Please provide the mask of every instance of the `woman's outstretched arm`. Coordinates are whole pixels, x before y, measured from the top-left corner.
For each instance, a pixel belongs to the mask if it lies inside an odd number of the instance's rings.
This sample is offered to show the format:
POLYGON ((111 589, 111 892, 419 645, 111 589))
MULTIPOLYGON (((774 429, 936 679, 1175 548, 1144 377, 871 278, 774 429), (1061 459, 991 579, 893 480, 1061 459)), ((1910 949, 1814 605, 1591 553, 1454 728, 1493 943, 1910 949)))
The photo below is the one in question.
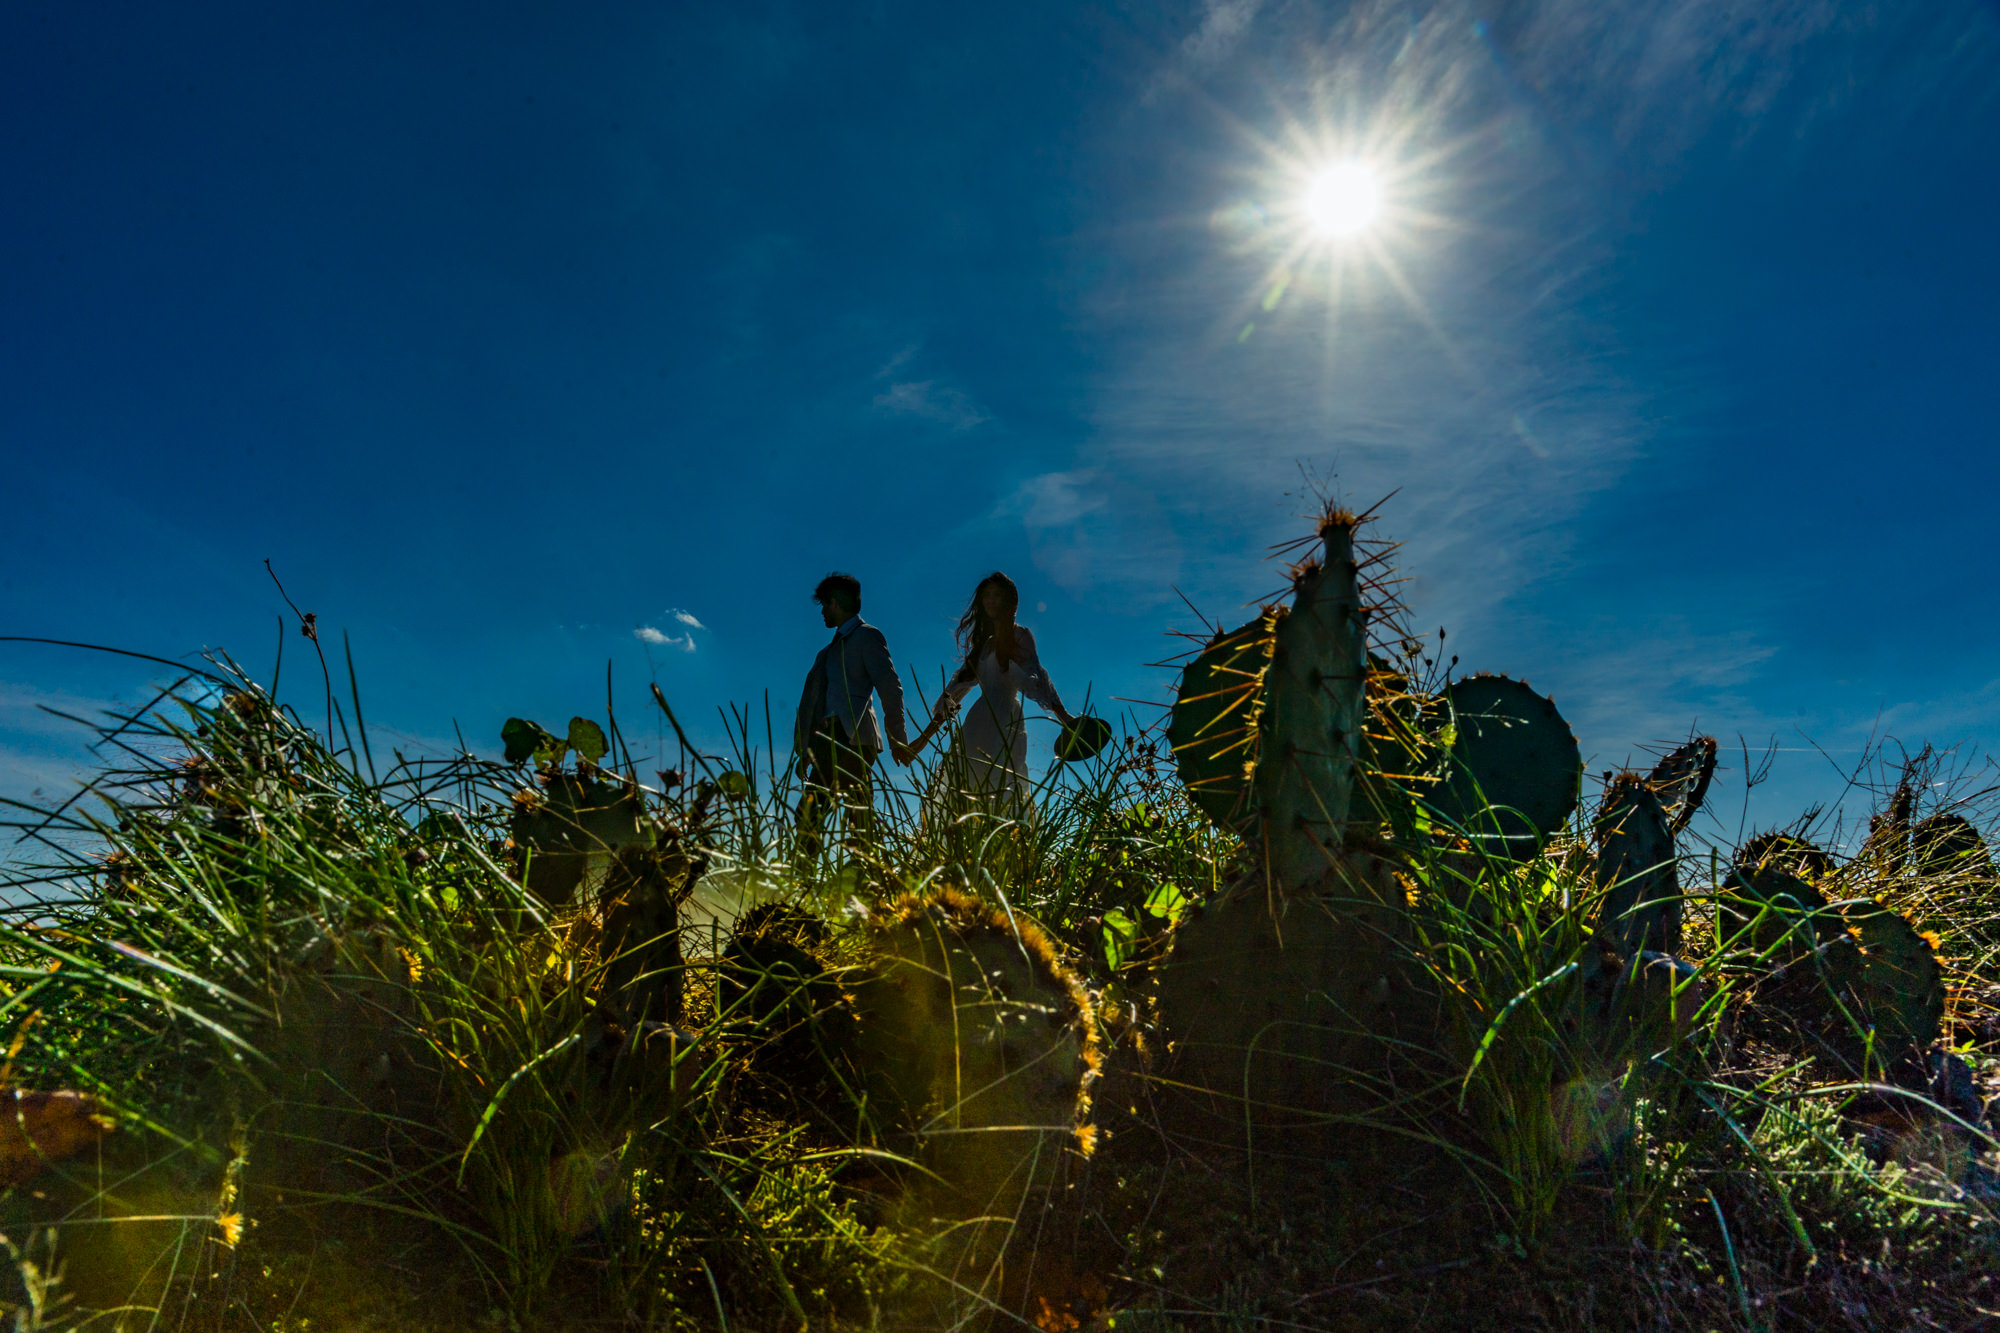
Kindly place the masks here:
POLYGON ((1040 663, 1033 634, 1026 627, 1016 625, 1017 659, 1025 679, 1023 692, 1066 726, 1072 725, 1076 720, 1062 702, 1047 672, 1040 663))

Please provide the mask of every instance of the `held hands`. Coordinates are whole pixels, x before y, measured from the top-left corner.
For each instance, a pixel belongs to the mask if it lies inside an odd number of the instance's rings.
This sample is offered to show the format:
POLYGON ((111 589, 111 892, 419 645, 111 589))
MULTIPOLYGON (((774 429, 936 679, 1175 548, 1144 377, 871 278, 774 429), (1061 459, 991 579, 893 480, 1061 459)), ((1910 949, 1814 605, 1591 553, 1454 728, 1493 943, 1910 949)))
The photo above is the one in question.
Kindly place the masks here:
POLYGON ((931 722, 915 740, 905 745, 898 746, 893 740, 890 744, 891 753, 897 763, 906 766, 912 763, 946 721, 946 716, 942 714, 933 718, 931 722))

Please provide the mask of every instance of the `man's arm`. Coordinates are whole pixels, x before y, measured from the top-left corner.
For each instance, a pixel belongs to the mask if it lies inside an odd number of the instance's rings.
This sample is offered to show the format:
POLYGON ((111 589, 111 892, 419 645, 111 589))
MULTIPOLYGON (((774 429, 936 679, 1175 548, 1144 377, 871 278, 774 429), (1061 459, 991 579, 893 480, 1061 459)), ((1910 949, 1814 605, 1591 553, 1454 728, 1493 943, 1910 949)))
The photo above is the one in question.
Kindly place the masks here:
POLYGON ((884 724, 888 737, 896 746, 908 745, 902 682, 893 664, 885 636, 871 625, 861 636, 861 658, 871 687, 880 696, 885 712, 884 724))
POLYGON ((794 760, 802 777, 809 761, 811 738, 825 709, 826 683, 822 667, 823 652, 815 661, 807 676, 795 722, 794 745, 794 760))

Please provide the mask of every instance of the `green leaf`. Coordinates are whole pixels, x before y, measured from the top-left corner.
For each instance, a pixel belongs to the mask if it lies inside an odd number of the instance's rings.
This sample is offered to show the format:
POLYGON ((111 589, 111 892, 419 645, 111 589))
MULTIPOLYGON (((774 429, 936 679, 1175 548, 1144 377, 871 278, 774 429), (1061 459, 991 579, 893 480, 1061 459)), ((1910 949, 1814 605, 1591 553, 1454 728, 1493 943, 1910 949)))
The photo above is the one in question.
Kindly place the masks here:
POLYGON ((716 782, 717 788, 726 796, 733 799, 741 799, 747 797, 751 791, 750 778, 738 771, 730 770, 719 774, 716 782))
POLYGON ((559 758, 561 743, 537 723, 516 717, 507 719, 501 730, 501 738, 505 746, 505 761, 517 765, 531 757, 541 757, 551 752, 559 758))
POLYGON ((1188 903, 1186 895, 1174 884, 1163 882, 1156 885, 1144 903, 1144 911, 1153 916, 1165 919, 1171 924, 1177 924, 1188 903))
POLYGON ((603 730, 591 720, 581 717, 573 717, 569 724, 567 745, 585 761, 595 765, 610 749, 603 730))
POLYGON ((1115 908, 1103 914, 1102 945, 1105 961, 1109 970, 1116 971, 1132 956, 1138 936, 1137 923, 1121 909, 1115 908))

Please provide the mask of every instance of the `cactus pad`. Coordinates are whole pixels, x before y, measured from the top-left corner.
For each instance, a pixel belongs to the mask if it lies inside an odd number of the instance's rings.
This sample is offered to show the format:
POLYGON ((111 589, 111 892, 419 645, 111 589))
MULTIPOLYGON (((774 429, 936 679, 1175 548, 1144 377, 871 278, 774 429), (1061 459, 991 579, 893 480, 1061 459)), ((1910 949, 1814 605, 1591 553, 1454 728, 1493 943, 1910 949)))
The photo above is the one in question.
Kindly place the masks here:
POLYGON ((1769 867, 1780 870, 1811 883, 1831 873, 1836 868, 1832 857, 1810 841, 1782 832, 1772 832, 1753 837, 1738 850, 1735 859, 1737 865, 1750 868, 1769 867))
POLYGON ((1449 715, 1435 709, 1433 715, 1440 728, 1448 721, 1453 729, 1448 776, 1430 798, 1437 812, 1472 835, 1489 852, 1513 856, 1530 856, 1546 838, 1561 829, 1577 804, 1582 765, 1577 741, 1552 702, 1523 683, 1503 676, 1481 674, 1457 680, 1444 692, 1449 715))
POLYGON ((1919 822, 1913 829, 1911 865, 1914 872, 1925 876, 1967 874, 1990 878, 1994 873, 1993 863, 1984 840, 1976 827, 1961 814, 1949 812, 1931 816, 1919 822))
POLYGON ((849 1051, 873 1125, 893 1131, 913 1132, 931 1169, 986 1203, 995 1189, 1046 1181, 1069 1138, 1087 1151, 1092 1138, 1084 1123, 1099 1059, 1096 1018, 1083 984, 1033 923, 949 889, 933 898, 904 898, 874 930, 871 944, 880 961, 854 988, 857 1027, 849 1051))
POLYGON ((1658 797, 1668 820, 1671 832, 1677 834, 1686 828, 1704 801, 1717 765, 1718 745, 1713 737, 1699 736, 1670 752, 1659 761, 1648 778, 1648 784, 1658 797))
POLYGON ((760 1040, 791 1046, 812 1028, 815 1012, 838 999, 839 987, 831 978, 826 964, 811 951, 826 940, 826 924, 798 908, 786 903, 767 903, 752 909, 739 921, 716 967, 716 989, 720 1015, 725 1022, 741 1023, 760 1040))
POLYGON ((1902 916, 1876 903, 1849 917, 1863 954, 1860 988, 1869 1015, 1876 1028, 1877 1048, 1891 1060, 1911 1049, 1924 1050, 1939 1038, 1945 1000, 1943 974, 1931 943, 1902 916))
POLYGON ((692 890, 696 874, 693 861, 678 839, 669 838, 655 845, 630 845, 613 854, 601 891, 605 910, 599 951, 606 964, 604 980, 605 998, 619 1009, 628 1023, 651 1022, 677 1023, 681 1020, 685 973, 678 921, 678 908, 692 890))
POLYGON ((654 834, 640 789, 621 780, 599 781, 580 775, 552 771, 543 776, 544 792, 524 795, 510 827, 516 844, 529 852, 526 886, 548 904, 562 906, 602 883, 614 854, 625 847, 652 846, 654 834))
POLYGON ((1650 950, 1668 954, 1678 951, 1682 915, 1672 825, 1653 782, 1628 772, 1615 779, 1602 804, 1596 823, 1598 850, 1596 874, 1599 887, 1605 891, 1600 926, 1627 954, 1650 950))
POLYGON ((1809 883, 1768 863, 1758 866, 1737 865, 1730 871, 1718 900, 1718 927, 1724 941, 1759 952, 1775 951, 1783 962, 1812 950, 1819 938, 1832 938, 1840 933, 1821 893, 1809 883))
POLYGON ((1910 777, 1907 773, 1899 782, 1885 809, 1870 817, 1868 835, 1861 852, 1861 859, 1872 862, 1881 869, 1892 871, 1903 869, 1909 857, 1911 821, 1915 806, 1915 797, 1910 777))
POLYGON ((1220 827, 1236 828, 1244 818, 1250 772, 1257 755, 1257 723, 1263 707, 1263 690, 1274 644, 1272 628, 1276 613, 1268 613, 1233 631, 1219 633, 1183 671, 1167 734, 1184 786, 1193 802, 1220 827))

